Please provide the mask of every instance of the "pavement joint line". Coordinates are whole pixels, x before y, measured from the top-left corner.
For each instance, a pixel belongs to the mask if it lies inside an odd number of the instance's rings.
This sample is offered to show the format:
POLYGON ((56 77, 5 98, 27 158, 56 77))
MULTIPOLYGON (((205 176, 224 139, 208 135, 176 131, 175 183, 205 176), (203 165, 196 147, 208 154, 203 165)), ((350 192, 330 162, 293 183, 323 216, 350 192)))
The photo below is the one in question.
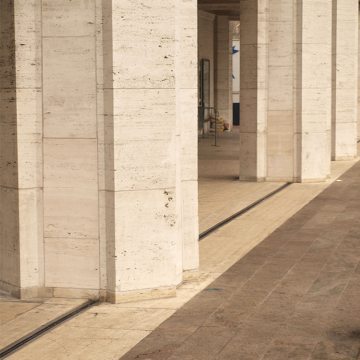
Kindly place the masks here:
POLYGON ((258 200, 257 200, 244 208, 223 220, 201 233, 200 233, 199 237, 199 241, 203 240, 205 238, 214 232, 231 222, 237 218, 245 214, 270 198, 282 191, 288 187, 293 184, 288 182, 277 189, 271 192, 258 200))
POLYGON ((48 322, 27 334, 0 350, 0 359, 4 359, 16 352, 30 343, 36 340, 40 337, 44 335, 53 329, 59 326, 90 308, 98 304, 98 301, 93 300, 89 300, 83 304, 48 322))

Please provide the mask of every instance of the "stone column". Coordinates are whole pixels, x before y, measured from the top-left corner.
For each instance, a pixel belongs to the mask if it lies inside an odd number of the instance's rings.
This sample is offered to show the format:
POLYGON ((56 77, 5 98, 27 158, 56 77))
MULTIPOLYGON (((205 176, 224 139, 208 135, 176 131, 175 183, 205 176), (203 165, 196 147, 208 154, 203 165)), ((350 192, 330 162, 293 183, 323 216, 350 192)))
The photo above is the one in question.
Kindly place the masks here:
POLYGON ((266 176, 266 142, 267 120, 268 54, 268 0, 240 0, 240 40, 241 62, 240 79, 241 77, 240 94, 240 180, 263 181, 266 176))
POLYGON ((44 87, 43 102, 44 114, 43 118, 44 130, 44 226, 45 284, 54 296, 70 296, 77 297, 98 296, 100 272, 99 255, 99 239, 98 162, 96 70, 95 0, 82 1, 42 0, 43 38, 43 81, 44 87))
POLYGON ((181 237, 179 241, 182 247, 178 252, 182 257, 183 270, 187 271, 196 270, 199 265, 199 244, 198 239, 199 235, 198 204, 198 169, 197 165, 198 159, 197 111, 198 74, 197 23, 197 0, 176 0, 176 49, 175 53, 176 61, 176 103, 177 133, 179 150, 178 151, 180 156, 177 160, 177 166, 180 176, 177 174, 177 180, 182 182, 176 187, 181 190, 181 197, 182 201, 177 202, 181 206, 178 210, 182 215, 179 223, 180 229, 179 233, 181 237))
POLYGON ((269 0, 269 7, 269 72, 267 130, 267 180, 274 181, 294 181, 295 157, 295 151, 294 134, 295 130, 294 117, 295 104, 294 93, 294 83, 296 71, 295 67, 294 30, 294 12, 295 2, 286 0, 269 0))
POLYGON ((358 28, 359 6, 358 0, 333 0, 333 88, 332 99, 333 105, 332 112, 332 156, 333 160, 345 160, 354 158, 357 154, 357 138, 358 108, 357 104, 358 100, 358 28))
POLYGON ((41 99, 42 95, 41 72, 41 0, 5 0, 0 2, 0 165, 0 289, 22 298, 41 296, 44 282, 43 260, 42 213, 42 136, 41 99))
POLYGON ((331 118, 331 39, 332 3, 328 0, 297 0, 296 47, 297 57, 296 68, 296 122, 295 137, 297 145, 296 154, 297 161, 296 176, 297 180, 305 182, 326 180, 330 173, 330 140, 331 118))
POLYGON ((176 1, 149 0, 141 1, 110 1, 105 4, 105 18, 104 23, 107 28, 104 37, 105 58, 104 56, 105 72, 104 87, 106 143, 106 178, 107 240, 108 298, 112 301, 127 301, 131 299, 174 294, 176 285, 180 282, 181 256, 177 253, 181 247, 178 223, 182 217, 179 212, 181 199, 179 187, 181 183, 178 178, 180 170, 176 163, 179 159, 179 120, 176 115, 177 101, 177 86, 175 82, 176 65, 175 60, 176 40, 176 1))
POLYGON ((229 18, 225 16, 217 16, 216 20, 215 37, 215 92, 215 105, 220 117, 224 118, 225 122, 228 122, 231 126, 233 121, 232 108, 232 33, 230 30, 229 18))

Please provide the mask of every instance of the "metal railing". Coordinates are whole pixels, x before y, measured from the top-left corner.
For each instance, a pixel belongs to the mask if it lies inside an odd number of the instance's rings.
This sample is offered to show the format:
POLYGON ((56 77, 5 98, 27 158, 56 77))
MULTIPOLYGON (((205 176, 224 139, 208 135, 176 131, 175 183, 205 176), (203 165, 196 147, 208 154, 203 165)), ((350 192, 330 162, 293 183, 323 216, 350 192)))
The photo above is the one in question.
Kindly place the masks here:
POLYGON ((210 130, 211 128, 211 120, 214 119, 214 142, 213 146, 218 146, 217 142, 218 142, 217 124, 218 122, 219 117, 219 113, 215 107, 201 107, 202 113, 202 134, 204 138, 205 132, 205 126, 204 128, 205 123, 210 122, 210 130), (205 114, 207 110, 209 112, 209 116, 206 120, 205 118, 205 114))

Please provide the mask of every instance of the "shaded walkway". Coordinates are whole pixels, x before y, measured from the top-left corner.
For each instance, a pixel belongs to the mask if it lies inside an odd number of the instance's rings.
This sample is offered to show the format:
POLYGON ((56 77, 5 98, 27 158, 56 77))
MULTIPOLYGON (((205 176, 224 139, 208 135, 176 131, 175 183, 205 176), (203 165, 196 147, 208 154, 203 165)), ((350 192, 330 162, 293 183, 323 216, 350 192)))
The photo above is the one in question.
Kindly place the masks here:
POLYGON ((174 314, 121 359, 177 359, 181 360, 224 359, 228 360, 285 359, 347 359, 360 359, 360 168, 359 162, 344 175, 272 234, 213 283, 174 314))
POLYGON ((239 157, 240 151, 239 130, 237 126, 230 132, 219 133, 218 144, 217 148, 213 146, 214 142, 213 136, 199 137, 199 160, 198 164, 199 170, 199 228, 201 233, 237 212, 281 187, 285 183, 275 182, 241 182, 238 180, 239 174, 239 157))

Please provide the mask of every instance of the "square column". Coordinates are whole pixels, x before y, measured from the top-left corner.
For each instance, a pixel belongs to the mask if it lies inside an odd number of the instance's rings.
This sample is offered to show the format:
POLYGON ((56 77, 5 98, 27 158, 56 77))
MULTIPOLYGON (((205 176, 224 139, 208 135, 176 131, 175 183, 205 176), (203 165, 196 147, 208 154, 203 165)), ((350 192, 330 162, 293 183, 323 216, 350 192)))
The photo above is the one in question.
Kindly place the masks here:
POLYGON ((325 180, 330 175, 331 143, 331 43, 332 4, 327 0, 312 1, 308 0, 288 1, 250 1, 242 0, 241 5, 241 74, 240 179, 250 180, 293 181, 308 182, 325 180))
POLYGON ((332 99, 333 103, 332 114, 332 160, 345 160, 354 158, 357 154, 358 106, 358 35, 359 4, 357 0, 333 0, 333 86, 332 99))
POLYGON ((241 64, 240 77, 241 81, 240 90, 240 180, 257 181, 263 181, 266 176, 266 147, 268 88, 268 0, 240 0, 240 38, 241 64))
POLYGON ((215 100, 215 106, 221 117, 232 126, 233 119, 232 108, 232 33, 230 30, 229 18, 225 16, 216 16, 215 40, 215 100))
POLYGON ((183 106, 178 96, 184 86, 175 83, 176 64, 174 55, 176 51, 176 1, 148 0, 140 2, 128 0, 106 2, 104 9, 104 58, 105 148, 105 167, 107 266, 107 294, 110 301, 116 302, 156 296, 167 296, 175 294, 176 285, 181 281, 182 266, 180 225, 181 217, 181 168, 177 164, 181 157, 179 136, 180 122, 176 112, 178 106, 183 106))
POLYGON ((26 298, 41 296, 44 283, 43 261, 42 214, 42 132, 41 102, 42 96, 41 71, 41 0, 5 0, 0 2, 0 111, 1 115, 0 130, 0 289, 8 292, 17 297, 26 298))
POLYGON ((328 0, 297 0, 296 47, 297 56, 296 65, 296 124, 295 137, 297 144, 296 155, 297 161, 296 178, 301 182, 323 181, 330 175, 330 140, 331 118, 331 41, 332 3, 328 0))

